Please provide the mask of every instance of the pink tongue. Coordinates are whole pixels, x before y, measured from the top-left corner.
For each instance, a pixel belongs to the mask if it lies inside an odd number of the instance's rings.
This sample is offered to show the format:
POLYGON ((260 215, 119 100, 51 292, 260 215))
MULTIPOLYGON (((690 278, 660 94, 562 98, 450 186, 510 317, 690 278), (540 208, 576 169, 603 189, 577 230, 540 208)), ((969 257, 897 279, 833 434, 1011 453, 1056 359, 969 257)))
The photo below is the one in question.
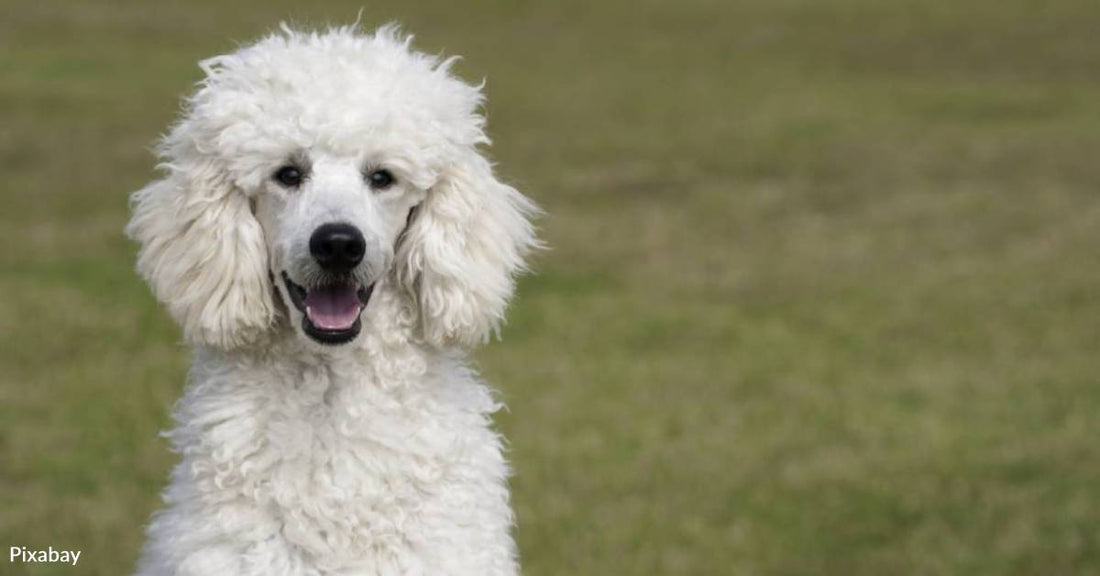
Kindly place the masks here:
POLYGON ((351 327, 359 316, 361 305, 355 290, 352 286, 331 286, 312 290, 307 293, 305 300, 307 315, 312 323, 318 328, 332 330, 343 330, 351 327))

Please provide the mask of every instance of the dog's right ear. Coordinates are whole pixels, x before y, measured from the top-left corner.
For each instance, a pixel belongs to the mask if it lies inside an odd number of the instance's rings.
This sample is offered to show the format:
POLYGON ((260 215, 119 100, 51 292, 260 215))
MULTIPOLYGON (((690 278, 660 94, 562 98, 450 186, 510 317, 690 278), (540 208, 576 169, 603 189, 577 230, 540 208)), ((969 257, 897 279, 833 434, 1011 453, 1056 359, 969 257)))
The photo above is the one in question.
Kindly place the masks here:
POLYGON ((418 304, 420 325, 424 340, 436 346, 473 346, 483 343, 498 329, 514 289, 515 276, 526 269, 525 256, 540 245, 530 220, 540 212, 533 203, 514 188, 499 181, 494 175, 490 163, 471 147, 448 168, 420 206, 404 234, 397 253, 396 277, 418 304))
POLYGON ((276 309, 269 277, 267 252, 260 224, 254 216, 246 195, 234 187, 228 176, 209 158, 194 157, 173 160, 165 165, 169 172, 168 176, 134 193, 131 199, 133 215, 126 229, 128 235, 141 244, 136 269, 147 281, 156 295, 182 327, 185 338, 192 343, 229 349, 255 342, 274 322, 276 309))

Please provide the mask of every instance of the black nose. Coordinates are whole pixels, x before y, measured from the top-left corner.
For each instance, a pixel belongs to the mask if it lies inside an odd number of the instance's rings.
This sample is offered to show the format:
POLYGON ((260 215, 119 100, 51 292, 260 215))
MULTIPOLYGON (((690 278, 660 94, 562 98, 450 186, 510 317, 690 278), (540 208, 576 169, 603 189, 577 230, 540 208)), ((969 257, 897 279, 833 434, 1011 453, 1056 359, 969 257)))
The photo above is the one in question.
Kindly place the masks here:
POLYGON ((331 271, 347 271, 358 265, 364 256, 365 248, 365 240, 360 231, 352 225, 344 223, 328 223, 317 228, 311 236, 309 245, 311 254, 323 269, 331 271))

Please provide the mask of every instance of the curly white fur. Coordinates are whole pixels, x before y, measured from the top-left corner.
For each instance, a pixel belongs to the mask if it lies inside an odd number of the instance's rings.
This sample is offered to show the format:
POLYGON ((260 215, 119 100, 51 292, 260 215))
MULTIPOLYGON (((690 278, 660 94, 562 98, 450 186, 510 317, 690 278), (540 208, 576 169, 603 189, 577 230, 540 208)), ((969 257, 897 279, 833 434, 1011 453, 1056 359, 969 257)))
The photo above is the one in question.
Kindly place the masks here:
POLYGON ((349 27, 312 35, 286 29, 234 53, 202 62, 206 76, 159 150, 167 176, 135 193, 129 234, 141 244, 137 267, 194 345, 194 363, 169 436, 181 459, 163 496, 168 507, 153 518, 138 575, 511 575, 517 572, 501 440, 491 428, 490 416, 500 405, 466 363, 466 349, 486 340, 499 324, 527 252, 538 244, 529 220, 536 208, 514 189, 498 181, 476 147, 486 143, 480 88, 461 82, 448 71, 452 62, 416 53, 392 26, 366 36, 349 27), (365 232, 368 253, 356 276, 375 285, 357 338, 340 346, 324 346, 308 338, 281 276, 308 277, 308 233, 321 222, 350 221, 365 232), (289 158, 309 164, 310 178, 297 190, 282 188, 271 177, 289 158), (363 184, 362 170, 382 166, 393 172, 399 184, 383 193, 363 184))

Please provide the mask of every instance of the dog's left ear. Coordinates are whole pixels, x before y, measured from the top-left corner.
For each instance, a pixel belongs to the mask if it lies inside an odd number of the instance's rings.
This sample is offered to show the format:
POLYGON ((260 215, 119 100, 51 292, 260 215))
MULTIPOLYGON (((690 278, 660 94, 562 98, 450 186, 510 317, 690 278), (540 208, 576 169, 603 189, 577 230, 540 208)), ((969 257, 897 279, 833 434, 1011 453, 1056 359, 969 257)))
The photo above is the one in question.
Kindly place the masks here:
POLYGON ((417 302, 422 335, 427 342, 437 346, 458 345, 468 347, 483 343, 498 329, 514 289, 514 276, 525 269, 525 256, 540 245, 530 219, 540 211, 532 202, 512 187, 496 180, 489 161, 470 148, 461 161, 447 168, 416 212, 403 236, 396 255, 396 274, 399 283, 406 288, 417 302))
POLYGON ((191 155, 167 163, 170 174, 138 191, 132 197, 133 215, 126 232, 141 244, 137 267, 156 295, 182 327, 186 339, 193 343, 228 349, 255 342, 271 327, 277 314, 269 278, 266 249, 260 224, 253 215, 247 197, 230 182, 228 176, 209 159, 191 155))

